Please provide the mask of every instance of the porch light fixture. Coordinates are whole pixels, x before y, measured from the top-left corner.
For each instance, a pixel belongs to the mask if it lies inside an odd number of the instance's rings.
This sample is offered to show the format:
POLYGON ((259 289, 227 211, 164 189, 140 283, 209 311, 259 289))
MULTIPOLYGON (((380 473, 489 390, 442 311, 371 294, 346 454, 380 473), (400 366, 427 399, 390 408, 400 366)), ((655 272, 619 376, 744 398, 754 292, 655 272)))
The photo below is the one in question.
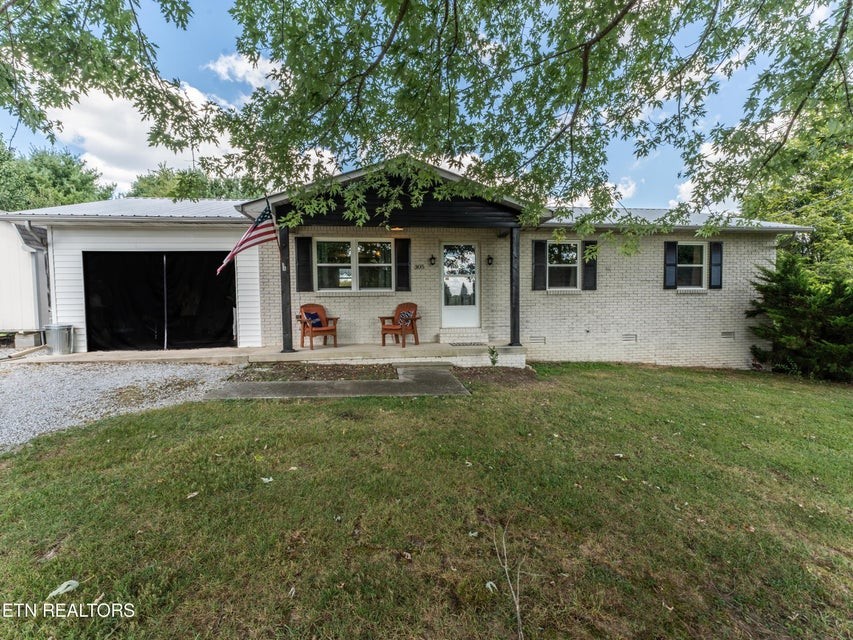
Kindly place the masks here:
POLYGON ((492 256, 488 254, 487 259, 487 263, 489 266, 493 265, 494 260, 492 256))
POLYGON ((433 255, 431 255, 429 259, 429 263, 432 267, 433 266, 436 264, 436 257, 433 255))

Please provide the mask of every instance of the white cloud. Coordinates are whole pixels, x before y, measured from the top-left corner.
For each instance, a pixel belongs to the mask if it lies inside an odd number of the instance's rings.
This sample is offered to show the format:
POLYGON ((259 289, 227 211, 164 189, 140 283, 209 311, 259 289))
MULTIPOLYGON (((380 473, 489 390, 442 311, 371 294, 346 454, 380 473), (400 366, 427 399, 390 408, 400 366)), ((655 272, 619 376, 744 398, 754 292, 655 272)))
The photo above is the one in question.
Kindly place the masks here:
MULTIPOLYGON (((673 208, 680 204, 685 203, 691 204, 696 183, 689 179, 681 183, 676 186, 677 192, 676 198, 668 201, 669 208, 673 208)), ((717 213, 729 213, 738 211, 738 202, 730 198, 728 198, 720 202, 714 203, 708 206, 709 211, 717 213)))
POLYGON ((820 4, 815 6, 809 17, 809 21, 810 27, 815 28, 828 18, 830 14, 830 6, 820 4))
POLYGON ((694 183, 692 180, 688 180, 677 185, 677 195, 675 199, 670 199, 668 202, 669 207, 672 208, 676 207, 679 203, 688 203, 691 201, 694 189, 694 183))
MULTIPOLYGON (((607 182, 608 188, 619 194, 619 201, 623 203, 633 197, 637 191, 637 182, 630 177, 621 177, 618 183, 607 182)), ((589 194, 584 194, 570 202, 569 206, 576 207, 586 208, 591 206, 591 200, 589 194)), ((559 201, 553 201, 551 205, 557 205, 559 201)))
MULTIPOLYGON (((570 202, 568 206, 572 207, 587 208, 591 206, 591 198, 587 195, 583 195, 570 202)), ((552 201, 554 202, 549 202, 549 206, 559 206, 559 201, 552 201)))
MULTIPOLYGON (((157 167, 161 162, 177 168, 192 168, 192 155, 189 151, 177 154, 163 148, 149 146, 147 136, 149 127, 129 100, 123 99, 114 99, 99 91, 93 91, 81 97, 78 103, 67 109, 53 109, 48 112, 48 118, 63 122, 63 129, 56 135, 59 142, 82 149, 81 157, 91 167, 101 172, 103 182, 115 182, 119 193, 127 192, 135 177, 157 167)), ((196 159, 203 155, 219 155, 228 150, 226 146, 206 144, 196 150, 196 159)), ((187 84, 184 89, 193 101, 203 98, 203 94, 187 84)))
POLYGON ((466 175, 469 168, 479 163, 482 159, 477 155, 464 153, 451 158, 442 159, 438 164, 439 167, 462 176, 466 175))
POLYGON ((261 57, 256 63, 252 63, 249 59, 237 53, 227 54, 222 54, 216 59, 206 64, 203 68, 212 70, 221 80, 248 84, 253 90, 262 87, 272 91, 278 85, 267 77, 276 70, 276 66, 268 59, 261 57))
MULTIPOLYGON (((689 179, 676 186, 677 194, 675 199, 670 199, 668 203, 670 207, 674 207, 681 203, 690 203, 692 199, 695 186, 694 180, 689 179)), ((711 143, 705 142, 700 145, 700 153, 703 159, 703 164, 708 165, 723 162, 727 157, 717 148, 711 143)))
POLYGON ((636 181, 629 177, 623 177, 615 186, 621 197, 621 201, 625 201, 631 199, 635 194, 637 189, 637 185, 636 181))

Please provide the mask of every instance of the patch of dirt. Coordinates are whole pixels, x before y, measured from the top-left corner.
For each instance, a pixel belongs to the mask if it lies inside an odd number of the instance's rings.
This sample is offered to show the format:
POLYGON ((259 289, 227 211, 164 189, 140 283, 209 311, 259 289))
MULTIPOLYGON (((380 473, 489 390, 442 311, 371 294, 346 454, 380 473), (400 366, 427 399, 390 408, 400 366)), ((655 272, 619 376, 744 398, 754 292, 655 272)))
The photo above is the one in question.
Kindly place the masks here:
POLYGON ((232 376, 229 380, 236 381, 256 382, 267 381, 322 381, 345 380, 396 380, 398 376, 395 368, 390 364, 376 365, 349 365, 305 363, 291 363, 263 363, 251 364, 232 376))
POLYGON ((136 385, 129 385, 115 389, 108 398, 119 407, 138 407, 148 402, 155 402, 162 397, 183 392, 199 384, 197 380, 178 378, 169 378, 161 382, 152 383, 144 386, 136 385))
POLYGON ((43 553, 38 556, 38 561, 43 563, 49 561, 53 559, 58 555, 61 548, 64 542, 65 538, 64 536, 52 545, 43 553))
POLYGON ((452 367, 452 374, 463 383, 474 382, 487 382, 502 385, 513 385, 525 383, 533 383, 538 381, 536 372, 530 367, 521 368, 503 367, 495 366, 493 367, 452 367))
POLYGON ((127 407, 139 406, 145 400, 144 390, 137 385, 130 385, 118 388, 112 393, 112 399, 118 406, 127 407))

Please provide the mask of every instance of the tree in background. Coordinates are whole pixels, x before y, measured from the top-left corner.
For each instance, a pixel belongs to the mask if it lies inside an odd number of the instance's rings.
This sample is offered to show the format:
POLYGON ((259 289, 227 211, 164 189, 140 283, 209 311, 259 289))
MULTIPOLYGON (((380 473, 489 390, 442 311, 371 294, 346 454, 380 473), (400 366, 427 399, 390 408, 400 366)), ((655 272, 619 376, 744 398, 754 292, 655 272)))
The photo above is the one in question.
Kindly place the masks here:
POLYGON ((189 169, 183 170, 167 167, 165 163, 143 175, 138 175, 126 195, 130 197, 160 197, 195 200, 204 198, 249 200, 262 195, 263 191, 249 179, 244 177, 220 177, 210 176, 202 171, 189 169))
MULTIPOLYGON (((49 109, 68 107, 87 91, 100 90, 110 96, 129 98, 152 124, 149 141, 176 150, 210 139, 213 132, 206 117, 208 110, 204 105, 193 105, 179 81, 163 79, 157 67, 156 46, 142 30, 138 0, 128 2, 67 0, 1 0, 0 12, 0 106, 16 117, 19 123, 52 139, 55 130, 59 124, 48 117, 49 109)), ((156 0, 162 20, 184 30, 192 13, 189 0, 156 0)))
MULTIPOLYGON (((531 222, 549 201, 568 204, 585 195, 592 202, 595 220, 611 214, 617 197, 606 171, 610 143, 618 139, 634 141, 634 155, 641 159, 664 147, 678 150, 694 186, 692 207, 697 210, 745 192, 801 129, 804 116, 835 105, 848 123, 853 117, 850 104, 853 51, 850 25, 853 0, 818 5, 812 0, 689 0, 554 2, 542 0, 292 0, 236 0, 230 12, 241 30, 236 46, 240 54, 271 67, 266 86, 256 89, 239 108, 190 102, 178 81, 163 81, 157 68, 156 48, 139 25, 138 1, 6 0, 0 4, 0 104, 27 126, 51 132, 47 108, 68 106, 84 91, 94 89, 131 99, 152 124, 151 141, 176 150, 228 133, 235 151, 223 163, 245 171, 259 184, 286 191, 312 177, 326 182, 295 205, 304 214, 320 212, 332 199, 312 197, 340 188, 351 220, 364 220, 363 189, 383 190, 391 208, 405 195, 418 199, 426 188, 443 196, 457 194, 512 197, 522 203, 531 222), (442 185, 415 163, 399 163, 391 168, 394 179, 354 182, 339 188, 328 179, 333 171, 359 168, 403 154, 432 163, 447 163, 472 180, 442 185), (734 75, 741 72, 751 84, 737 122, 715 121, 712 104, 734 75)), ((190 0, 154 0, 163 20, 184 29, 191 16, 190 0)))
POLYGON ((742 202, 743 213, 748 217, 814 227, 811 234, 798 234, 785 240, 781 249, 804 257, 803 268, 814 273, 819 280, 828 281, 834 278, 853 283, 853 126, 836 117, 820 117, 800 133, 779 156, 765 179, 752 186, 742 202))
POLYGON ((752 351, 757 360, 777 371, 836 380, 850 380, 853 376, 853 128, 838 117, 823 114, 813 118, 810 127, 804 128, 776 158, 764 179, 754 184, 742 203, 747 216, 813 227, 813 232, 786 237, 778 249, 776 271, 764 269, 755 285, 759 296, 746 316, 760 318, 764 321, 752 329, 756 336, 771 343, 769 348, 754 346, 752 351))
POLYGON ((29 156, 20 156, 5 146, 0 139, 0 210, 10 211, 87 202, 108 199, 114 194, 115 184, 103 185, 99 183, 101 175, 97 170, 87 167, 85 161, 66 150, 60 151, 43 149, 32 151, 29 156))

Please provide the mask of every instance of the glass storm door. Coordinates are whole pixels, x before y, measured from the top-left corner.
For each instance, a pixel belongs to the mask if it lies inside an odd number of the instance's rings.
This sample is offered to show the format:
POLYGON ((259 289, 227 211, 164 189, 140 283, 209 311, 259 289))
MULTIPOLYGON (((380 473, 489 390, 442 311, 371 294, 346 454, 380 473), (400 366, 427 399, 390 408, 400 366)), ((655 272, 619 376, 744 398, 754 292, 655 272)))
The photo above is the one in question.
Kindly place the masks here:
POLYGON ((479 295, 477 277, 477 263, 476 246, 472 244, 443 244, 442 249, 442 327, 479 327, 479 295))

